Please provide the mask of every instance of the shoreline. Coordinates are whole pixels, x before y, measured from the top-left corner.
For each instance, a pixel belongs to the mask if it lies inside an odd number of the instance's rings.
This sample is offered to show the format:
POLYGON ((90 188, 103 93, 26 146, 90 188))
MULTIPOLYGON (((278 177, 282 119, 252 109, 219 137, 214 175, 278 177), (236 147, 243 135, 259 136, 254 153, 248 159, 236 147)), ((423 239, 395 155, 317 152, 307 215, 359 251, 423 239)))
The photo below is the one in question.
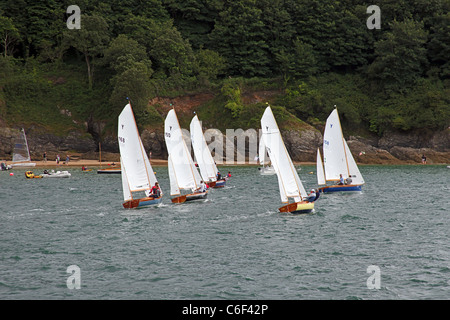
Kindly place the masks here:
MULTIPOLYGON (((62 160, 58 165, 54 160, 45 162, 43 161, 30 161, 37 164, 34 168, 50 167, 60 168, 69 167, 80 167, 84 166, 88 168, 114 168, 112 167, 120 168, 120 162, 112 161, 104 161, 84 159, 79 159, 75 160, 71 160, 67 165, 62 160)), ((404 161, 400 163, 358 163, 357 162, 358 166, 375 165, 424 165, 418 162, 414 163, 408 161, 404 161)), ((258 167, 261 166, 257 163, 249 163, 237 164, 239 163, 231 164, 223 163, 217 165, 222 167, 243 166, 253 166, 258 167)), ((167 166, 167 160, 161 159, 152 159, 150 162, 152 166, 167 166)), ((294 165, 298 166, 303 165, 315 166, 317 164, 314 162, 305 162, 293 161, 294 165)), ((425 165, 450 165, 447 163, 429 163, 425 165)), ((5 162, 7 165, 12 163, 9 161, 0 160, 0 162, 5 162)), ((32 168, 34 167, 25 167, 28 168, 32 168)), ((20 166, 15 168, 21 168, 20 166)))

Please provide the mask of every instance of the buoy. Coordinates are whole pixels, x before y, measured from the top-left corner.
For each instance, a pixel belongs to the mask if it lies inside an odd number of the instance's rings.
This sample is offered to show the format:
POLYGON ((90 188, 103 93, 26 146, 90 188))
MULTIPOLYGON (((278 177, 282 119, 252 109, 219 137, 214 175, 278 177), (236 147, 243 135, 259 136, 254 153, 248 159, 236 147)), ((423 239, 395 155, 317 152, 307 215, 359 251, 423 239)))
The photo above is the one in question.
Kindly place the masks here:
POLYGON ((14 176, 14 172, 13 174, 12 172, 8 175, 13 176, 14 176))

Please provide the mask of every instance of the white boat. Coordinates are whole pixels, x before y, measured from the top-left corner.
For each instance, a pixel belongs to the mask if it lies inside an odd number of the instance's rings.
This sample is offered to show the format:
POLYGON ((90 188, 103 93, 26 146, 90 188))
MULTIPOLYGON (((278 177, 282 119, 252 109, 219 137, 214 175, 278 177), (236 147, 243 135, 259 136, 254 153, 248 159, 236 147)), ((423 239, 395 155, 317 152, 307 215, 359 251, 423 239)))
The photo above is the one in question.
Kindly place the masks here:
POLYGON ((269 155, 277 175, 281 200, 285 205, 279 209, 280 212, 301 213, 308 213, 313 211, 314 207, 314 202, 319 197, 314 197, 314 199, 309 198, 294 166, 284 143, 279 129, 269 105, 266 109, 261 119, 262 135, 269 155), (294 199, 292 203, 288 203, 290 199, 294 199))
POLYGON ((211 187, 215 188, 219 188, 224 187, 226 183, 226 179, 221 179, 217 180, 217 176, 218 170, 205 139, 202 128, 198 118, 196 114, 191 121, 190 125, 190 129, 191 141, 196 161, 200 170, 200 173, 203 180, 206 183, 211 187))
POLYGON ((67 171, 56 171, 52 170, 49 172, 46 170, 45 169, 43 174, 39 174, 44 178, 67 178, 71 177, 71 173, 67 171))
POLYGON ((168 152, 168 166, 170 185, 170 191, 173 203, 181 203, 192 200, 205 199, 207 196, 208 191, 198 192, 202 180, 185 143, 179 123, 174 109, 169 111, 165 120, 165 140, 168 152), (182 194, 181 191, 187 191, 187 194, 182 194))
POLYGON ((320 150, 317 151, 317 159, 316 163, 318 184, 327 186, 319 188, 320 192, 326 193, 344 191, 361 191, 362 186, 365 182, 352 155, 345 139, 344 138, 336 107, 331 113, 326 122, 324 133, 323 148, 324 157, 323 166, 320 154, 320 150), (335 184, 340 180, 341 174, 345 182, 344 184, 335 184), (333 183, 330 185, 326 185, 328 183, 333 183))
POLYGON ((123 195, 124 201, 123 208, 134 208, 146 206, 156 205, 162 202, 163 195, 161 191, 158 197, 154 197, 150 195, 150 191, 157 181, 156 177, 145 150, 139 135, 131 105, 127 104, 122 111, 118 119, 118 138, 121 163, 121 172, 123 195), (141 193, 141 197, 137 198, 135 193, 141 193))
POLYGON ((31 162, 31 158, 30 156, 29 149, 25 132, 23 128, 22 128, 18 136, 15 140, 13 151, 13 155, 11 167, 35 167, 36 163, 31 162))
POLYGON ((261 135, 258 152, 259 158, 259 163, 262 167, 258 168, 260 172, 261 175, 272 175, 276 174, 275 168, 273 166, 269 161, 269 165, 265 165, 266 154, 267 152, 264 140, 261 135))

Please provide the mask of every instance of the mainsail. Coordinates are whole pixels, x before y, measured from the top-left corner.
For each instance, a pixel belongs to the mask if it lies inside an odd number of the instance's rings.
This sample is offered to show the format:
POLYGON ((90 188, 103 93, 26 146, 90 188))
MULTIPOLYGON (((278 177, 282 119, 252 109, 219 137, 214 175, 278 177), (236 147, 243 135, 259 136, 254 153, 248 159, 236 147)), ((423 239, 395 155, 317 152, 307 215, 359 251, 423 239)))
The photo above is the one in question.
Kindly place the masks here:
POLYGON ((149 161, 148 157, 146 153, 139 135, 131 105, 127 104, 119 116, 118 127, 118 135, 120 155, 121 155, 122 181, 124 200, 128 200, 132 199, 131 192, 144 191, 148 193, 157 180, 149 161))
POLYGON ((323 165, 319 148, 317 150, 316 167, 317 175, 318 185, 324 185, 326 184, 325 177, 324 169, 323 165))
POLYGON ((195 115, 192 120, 190 124, 190 128, 191 140, 196 160, 200 170, 200 172, 204 182, 217 181, 216 175, 218 171, 215 163, 207 144, 197 115, 195 115))
POLYGON ((12 161, 12 166, 35 166, 35 163, 30 163, 31 159, 29 151, 29 149, 25 132, 23 128, 22 127, 19 134, 16 138, 14 142, 13 154, 12 161))
MULTIPOLYGON (((329 116, 326 122, 326 126, 324 132, 323 152, 324 154, 324 172, 326 181, 338 181, 340 178, 341 173, 344 178, 351 177, 352 181, 352 184, 364 184, 364 180, 344 138, 343 135, 338 114, 337 109, 334 109, 329 116)), ((318 152, 318 158, 320 155, 318 152)))
POLYGON ((282 202, 287 203, 289 198, 294 198, 295 203, 303 200, 301 199, 307 196, 307 195, 285 146, 279 129, 270 107, 269 105, 266 109, 261 119, 262 133, 262 137, 270 158, 277 174, 279 184, 280 194, 282 202))
POLYGON ((169 173, 171 178, 170 182, 171 184, 171 195, 176 195, 173 191, 183 189, 189 189, 193 190, 197 189, 200 185, 201 178, 196 168, 183 138, 182 132, 174 109, 171 109, 168 114, 165 121, 165 141, 170 158, 169 173), (177 186, 172 186, 173 182, 177 186), (170 170, 174 171, 170 174, 170 170))

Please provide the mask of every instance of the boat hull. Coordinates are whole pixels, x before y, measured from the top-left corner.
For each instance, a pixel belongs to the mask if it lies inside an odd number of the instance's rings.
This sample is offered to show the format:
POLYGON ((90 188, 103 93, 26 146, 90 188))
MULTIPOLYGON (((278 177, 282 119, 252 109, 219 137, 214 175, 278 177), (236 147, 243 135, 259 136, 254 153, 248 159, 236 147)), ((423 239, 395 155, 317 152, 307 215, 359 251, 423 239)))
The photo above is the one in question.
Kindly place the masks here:
POLYGON ((62 172, 58 171, 58 172, 46 174, 42 174, 42 177, 47 178, 67 178, 71 177, 71 174, 69 172, 65 171, 62 172))
POLYGON ((268 167, 264 167, 262 168, 258 168, 260 172, 261 175, 272 175, 276 174, 276 172, 274 168, 272 167, 266 168, 268 167))
POLYGON ((100 174, 121 174, 121 169, 101 169, 97 170, 97 173, 100 174))
POLYGON ((207 187, 216 188, 221 188, 225 187, 226 183, 226 179, 221 179, 221 180, 209 182, 205 183, 209 186, 207 187))
POLYGON ((162 197, 156 198, 149 197, 145 197, 143 198, 130 200, 123 203, 123 207, 127 209, 137 208, 140 207, 151 206, 159 204, 162 202, 162 197))
POLYGON ((201 200, 206 198, 207 196, 207 192, 204 192, 200 193, 195 193, 179 196, 171 199, 172 203, 183 203, 188 201, 201 200))
POLYGON ((279 209, 280 212, 286 212, 294 214, 303 214, 312 212, 314 208, 314 203, 312 202, 303 201, 299 202, 291 203, 280 208, 279 209))
POLYGON ((13 163, 12 162, 11 167, 35 167, 36 165, 36 163, 13 163))
POLYGON ((335 185, 331 186, 328 186, 320 188, 319 187, 319 192, 325 193, 342 192, 355 192, 362 191, 362 185, 335 185))
POLYGON ((26 173, 25 171, 25 176, 27 179, 31 179, 42 178, 44 177, 41 175, 36 175, 32 172, 31 171, 27 171, 26 173))

